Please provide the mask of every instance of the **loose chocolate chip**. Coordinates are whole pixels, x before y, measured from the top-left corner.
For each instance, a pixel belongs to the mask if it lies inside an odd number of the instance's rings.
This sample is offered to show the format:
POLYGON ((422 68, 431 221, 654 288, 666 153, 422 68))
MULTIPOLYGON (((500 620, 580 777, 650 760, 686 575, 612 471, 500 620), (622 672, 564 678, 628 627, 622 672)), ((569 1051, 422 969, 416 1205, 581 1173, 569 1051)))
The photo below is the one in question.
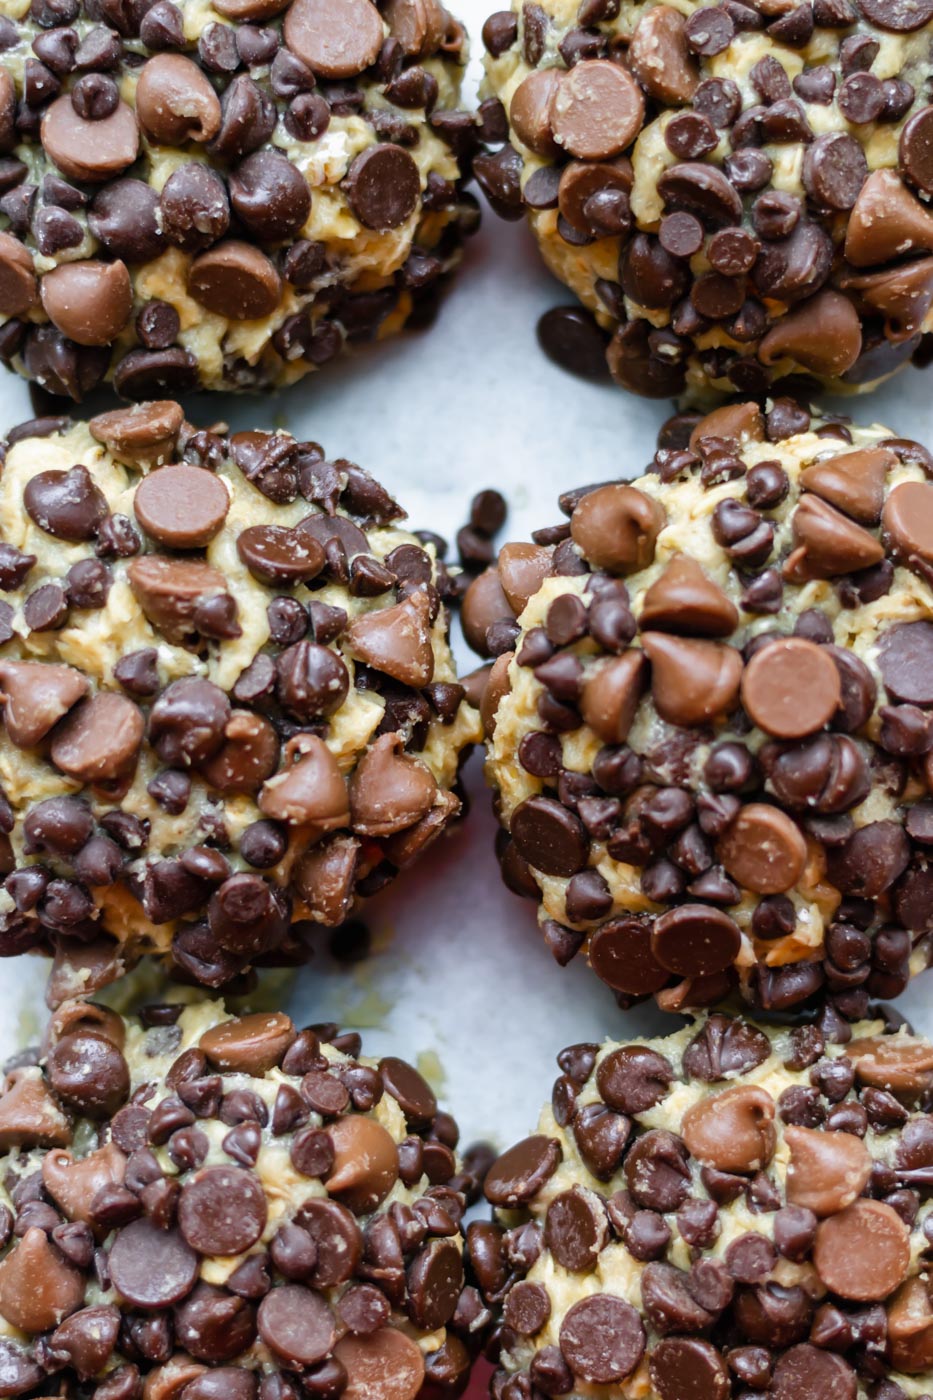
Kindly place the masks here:
POLYGON ((604 379, 608 373, 605 355, 608 339, 590 313, 577 307, 556 307, 542 314, 537 324, 537 339, 544 353, 560 367, 587 379, 604 379))

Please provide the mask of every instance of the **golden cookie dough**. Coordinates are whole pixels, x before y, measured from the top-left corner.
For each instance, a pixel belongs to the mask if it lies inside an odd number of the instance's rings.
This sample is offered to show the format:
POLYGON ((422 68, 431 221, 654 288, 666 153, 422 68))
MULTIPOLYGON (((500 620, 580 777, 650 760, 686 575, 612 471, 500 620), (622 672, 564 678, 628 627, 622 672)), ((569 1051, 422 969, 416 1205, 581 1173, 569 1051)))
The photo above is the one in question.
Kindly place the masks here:
POLYGON ((751 1005, 776 1012, 820 998, 830 1019, 863 1017, 870 996, 896 996, 928 964, 933 923, 933 622, 933 459, 925 448, 883 429, 814 416, 784 399, 763 413, 752 403, 730 405, 692 423, 690 437, 659 449, 647 474, 635 481, 584 486, 562 495, 563 522, 501 549, 497 566, 471 584, 462 611, 468 639, 494 661, 483 700, 488 739, 487 772, 503 828, 498 853, 510 888, 535 900, 545 942, 561 965, 580 952, 625 1005, 653 994, 666 1009, 711 1005, 736 990, 751 1005))
POLYGON ((747 4, 698 0, 515 0, 486 20, 485 150, 474 163, 477 176, 499 214, 528 221, 548 269, 589 309, 556 308, 542 319, 538 335, 553 358, 585 375, 608 367, 621 386, 651 397, 686 396, 707 404, 723 395, 762 396, 780 380, 792 377, 847 392, 866 391, 908 362, 933 324, 933 172, 928 62, 933 28, 933 5, 906 0, 747 4))
POLYGON ((933 1078, 933 1046, 905 1029, 893 1032, 880 1021, 857 1023, 842 1040, 827 1040, 815 1026, 767 1027, 717 1014, 664 1038, 573 1045, 557 1056, 561 1072, 534 1135, 514 1145, 493 1164, 483 1183, 496 1220, 469 1224, 466 1241, 472 1273, 502 1329, 492 1394, 508 1400, 531 1390, 554 1396, 614 1395, 626 1400, 715 1400, 764 1395, 779 1400, 897 1400, 927 1396, 933 1384, 933 1302, 929 1274, 933 1119, 925 1111, 933 1078))
POLYGON ((42 1395, 50 1383, 89 1386, 105 1395, 266 1400, 293 1393, 298 1373, 314 1393, 412 1400, 425 1388, 444 1397, 460 1394, 476 1347, 474 1290, 464 1290, 460 1220, 478 1184, 456 1155, 457 1126, 418 1071, 396 1057, 364 1058, 359 1036, 328 1024, 299 1030, 282 1011, 230 1017, 220 1002, 153 1005, 126 1019, 95 1003, 73 1001, 58 1008, 40 1052, 22 1057, 0 1093, 0 1147, 4 1151, 0 1211, 0 1357, 8 1396, 42 1395))
POLYGON ((339 926, 359 901, 405 868, 460 812, 455 785, 461 756, 480 735, 477 712, 465 701, 448 644, 447 573, 433 549, 403 527, 404 513, 382 486, 360 467, 282 433, 197 431, 174 401, 162 401, 102 414, 84 426, 49 419, 11 434, 0 482, 0 788, 2 792, 2 953, 36 949, 53 952, 52 1000, 101 986, 144 952, 165 955, 177 975, 212 986, 223 985, 258 961, 290 962, 306 956, 303 934, 313 925, 339 926))
POLYGON ((464 31, 438 0, 392 0, 380 10, 369 0, 207 0, 175 5, 169 0, 0 0, 0 358, 53 394, 80 400, 105 380, 125 399, 145 400, 202 389, 254 391, 291 384, 352 347, 429 321, 443 280, 459 261, 463 237, 477 226, 478 206, 464 191, 474 119, 458 107, 467 46, 464 31))

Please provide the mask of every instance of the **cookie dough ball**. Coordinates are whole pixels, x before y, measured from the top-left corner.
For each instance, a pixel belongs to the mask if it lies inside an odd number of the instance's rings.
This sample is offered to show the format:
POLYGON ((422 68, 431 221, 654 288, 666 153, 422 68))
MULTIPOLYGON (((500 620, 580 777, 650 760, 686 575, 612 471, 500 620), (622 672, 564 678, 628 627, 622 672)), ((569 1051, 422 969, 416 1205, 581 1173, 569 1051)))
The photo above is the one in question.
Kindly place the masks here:
POLYGON ((608 342, 609 367, 621 386, 652 397, 762 394, 782 378, 804 376, 838 390, 866 390, 907 362, 933 324, 933 171, 928 73, 933 7, 927 0, 844 0, 828 3, 658 3, 654 0, 584 0, 583 4, 513 2, 513 10, 494 13, 484 26, 489 96, 483 109, 488 151, 477 159, 476 173, 498 211, 513 219, 526 214, 548 267, 593 313, 588 325, 572 307, 547 317, 540 334, 553 355, 586 373, 608 342))
POLYGON ((131 401, 203 389, 250 390, 290 384, 352 346, 428 320, 440 281, 458 262, 463 235, 476 227, 477 206, 464 192, 474 120, 457 108, 465 54, 465 32, 438 0, 391 0, 379 9, 369 0, 233 0, 177 5, 168 0, 37 0, 7 7, 0 33, 0 358, 53 393, 79 400, 104 380, 131 401))
POLYGON ((601 1393, 655 1400, 831 1400, 907 1400, 933 1388, 933 1303, 928 1271, 933 1221, 929 1196, 933 1120, 922 1109, 933 1080, 933 1047, 909 1033, 885 1034, 881 1023, 860 1023, 847 1045, 827 1044, 813 1026, 787 1031, 717 1015, 662 1040, 574 1045, 558 1056, 561 1073, 535 1135, 513 1146, 491 1167, 484 1184, 498 1221, 471 1223, 467 1239, 472 1275, 501 1320, 501 1355, 491 1394, 505 1400, 536 1393, 556 1397, 601 1393))
POLYGON ((570 490, 560 499, 564 522, 501 550, 498 567, 473 584, 463 607, 468 630, 497 655, 483 701, 489 735, 488 777, 498 792, 503 870, 511 887, 536 899, 545 939, 561 964, 583 949, 594 971, 627 1002, 653 994, 666 1009, 712 1004, 736 987, 753 1006, 777 1011, 817 998, 847 1017, 864 1016, 868 996, 895 996, 927 964, 933 927, 933 622, 933 459, 923 447, 886 432, 813 417, 790 402, 777 402, 765 418, 754 404, 735 404, 697 421, 688 447, 659 449, 646 477, 570 490))
POLYGON ((379 1400, 457 1396, 466 1382, 483 1309, 473 1288, 464 1288, 460 1219, 476 1184, 456 1158, 457 1128, 419 1072, 398 1058, 361 1058, 359 1036, 325 1024, 299 1031, 281 1011, 229 1018, 221 1003, 154 1006, 127 1020, 91 1003, 71 1002, 58 1009, 42 1058, 11 1071, 0 1104, 2 1256, 0 1260, 0 1359, 6 1396, 41 1395, 59 1387, 102 1400, 217 1400, 287 1400, 299 1396, 379 1400))
POLYGON ((445 830, 462 806, 455 793, 460 757, 479 736, 478 715, 464 699, 449 649, 446 598, 451 582, 433 547, 402 527, 404 513, 384 488, 362 468, 281 432, 220 434, 191 427, 177 402, 162 401, 102 414, 83 426, 47 419, 11 434, 0 482, 0 869, 0 956, 33 948, 56 953, 52 998, 104 984, 142 953, 163 954, 182 978, 218 988, 257 962, 301 960, 310 925, 339 926, 362 897, 380 889, 445 830))

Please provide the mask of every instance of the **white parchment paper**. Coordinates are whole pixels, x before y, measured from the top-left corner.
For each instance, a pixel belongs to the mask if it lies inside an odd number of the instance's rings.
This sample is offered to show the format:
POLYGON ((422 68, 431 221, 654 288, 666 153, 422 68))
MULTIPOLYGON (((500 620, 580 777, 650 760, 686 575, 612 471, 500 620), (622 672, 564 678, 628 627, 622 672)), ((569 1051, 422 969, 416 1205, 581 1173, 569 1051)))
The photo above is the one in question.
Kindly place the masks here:
MULTIPOLYGON (((638 475, 650 459, 658 426, 673 408, 572 378, 549 363, 537 347, 534 324, 543 309, 572 299, 545 273, 523 224, 503 224, 486 209, 482 231, 468 246, 464 267, 433 328, 365 351, 280 395, 255 399, 203 395, 185 404, 190 419, 204 425, 222 419, 237 428, 279 426, 322 443, 329 455, 353 458, 377 475, 406 504, 411 522, 453 538, 475 490, 496 485, 510 499, 509 531, 518 538, 559 518, 555 499, 562 488, 613 475, 638 475)), ((609 992, 581 963, 559 970, 538 935, 533 906, 503 889, 493 851, 494 826, 478 754, 468 768, 474 810, 465 824, 392 889, 371 902, 366 915, 377 950, 365 964, 342 969, 322 951, 283 991, 284 1004, 300 1023, 331 1018, 362 1030, 370 1053, 394 1052, 420 1063, 462 1125, 464 1141, 487 1136, 503 1146, 531 1129, 555 1075, 554 1054, 569 1042, 632 1034, 678 1022, 647 1006, 623 1015, 609 992)), ((933 444, 933 374, 908 370, 876 396, 840 405, 847 412, 933 444)), ((0 1058, 41 1030, 44 964, 23 957, 0 964, 0 1058)), ((933 972, 918 980, 898 1004, 920 1030, 933 1034, 933 972)), ((27 386, 0 370, 0 428, 32 416, 27 386)), ((457 0, 478 53, 486 0, 457 0)), ((481 64, 473 57, 469 91, 474 92, 481 64)), ((464 670, 476 662, 461 648, 464 670)))

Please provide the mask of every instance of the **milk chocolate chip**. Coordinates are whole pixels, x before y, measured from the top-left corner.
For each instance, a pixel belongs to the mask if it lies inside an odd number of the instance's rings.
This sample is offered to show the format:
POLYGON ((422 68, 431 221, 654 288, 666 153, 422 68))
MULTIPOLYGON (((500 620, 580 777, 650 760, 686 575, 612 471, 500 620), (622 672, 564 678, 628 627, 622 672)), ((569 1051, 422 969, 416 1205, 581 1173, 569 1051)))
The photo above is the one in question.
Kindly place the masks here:
POLYGON ((147 534, 159 545, 179 550, 205 547, 219 532, 223 526, 230 504, 228 492, 223 480, 206 469, 185 464, 165 466, 148 474, 137 487, 134 502, 135 515, 147 534))
POLYGON ((126 696, 112 692, 101 692, 79 702, 56 731, 50 751, 51 760, 59 770, 84 782, 95 783, 128 776, 135 768, 145 729, 143 715, 138 706, 126 696))
POLYGON ((337 761, 321 739, 313 735, 300 735, 293 741, 294 751, 286 745, 286 763, 280 772, 265 782, 259 795, 258 806, 265 816, 294 825, 310 824, 321 833, 349 825, 350 811, 348 790, 337 761))
POLYGON ((839 706, 841 698, 840 677, 832 658, 824 649, 803 638, 792 637, 778 640, 756 652, 743 672, 741 692, 743 704, 754 722, 767 733, 781 739, 798 739, 821 729, 831 718, 839 706))
POLYGON ((797 548, 789 557, 785 566, 786 576, 802 580, 827 578, 867 568, 880 562, 884 556, 884 547, 873 535, 817 496, 808 494, 802 497, 793 516, 793 539, 797 548))
POLYGON ((88 120, 77 113, 70 96, 64 95, 55 100, 45 111, 41 124, 41 142, 49 157, 66 177, 86 183, 96 184, 111 180, 129 167, 136 160, 139 147, 139 133, 136 117, 131 108, 120 102, 110 114, 99 120, 88 120))
POLYGON ((39 743, 53 727, 89 690, 89 680, 71 666, 34 661, 0 661, 0 697, 3 703, 3 718, 10 740, 20 748, 29 748, 39 743))
POLYGON ((38 289, 32 256, 27 248, 10 233, 0 233, 0 312, 6 317, 20 316, 27 312, 37 303, 38 289))
POLYGON ((84 1278, 54 1247, 42 1229, 34 1227, 27 1229, 22 1237, 0 1263, 0 1313, 9 1323, 23 1331, 35 1334, 50 1330, 78 1308, 83 1300, 85 1284, 84 1278))
POLYGON ((738 626, 738 610, 718 586, 704 572, 701 566, 689 556, 677 554, 670 562, 664 572, 646 591, 639 616, 639 626, 644 630, 654 629, 689 635, 715 638, 729 636, 738 626))
POLYGON ((384 1201, 398 1177, 398 1150, 391 1136, 376 1120, 360 1115, 352 1115, 338 1120, 327 1129, 334 1146, 334 1163, 325 1181, 329 1194, 339 1198, 355 1215, 369 1214, 384 1201))
POLYGON ((289 49, 294 53, 318 76, 334 79, 355 77, 375 61, 383 41, 383 25, 378 10, 369 0, 296 0, 289 6, 284 25, 284 36, 289 49))
POLYGON ((69 339, 86 346, 104 346, 116 339, 128 322, 132 310, 133 298, 129 274, 124 263, 119 261, 110 263, 89 260, 81 262, 64 263, 44 275, 39 286, 43 306, 50 319, 69 339))
POLYGON ((725 870, 743 887, 763 895, 777 894, 792 889, 803 874, 807 854, 806 843, 798 826, 779 808, 762 803, 751 803, 744 806, 717 845, 716 853, 725 870))
POLYGON ((888 449, 878 448, 845 453, 808 467, 800 474, 800 484, 863 525, 876 525, 881 517, 886 476, 897 460, 888 449))
POLYGON ((758 1087, 738 1085, 702 1099, 687 1110, 683 1117, 682 1134, 691 1154, 705 1164, 724 1172, 748 1174, 765 1169, 773 1156, 776 1143, 774 1102, 766 1091, 758 1087))
POLYGON ((604 742, 615 744, 624 742, 633 723, 639 702, 646 686, 647 672, 644 655, 635 649, 621 656, 601 660, 586 670, 581 688, 580 710, 586 722, 604 742))
POLYGON ((636 25, 628 51, 629 62, 646 93, 664 103, 675 105, 687 104, 694 95, 699 82, 699 74, 696 62, 690 52, 686 41, 684 16, 672 7, 662 4, 644 12, 636 25))
POLYGON ((869 1302, 886 1299, 906 1278, 910 1259, 910 1232, 902 1219, 891 1206, 881 1201, 858 1199, 841 1212, 831 1215, 820 1223, 813 1250, 813 1262, 821 1281, 832 1291, 847 1300, 869 1302))
POLYGON ((571 519, 571 531, 574 542, 594 567, 616 573, 628 574, 647 567, 654 558, 655 542, 665 522, 665 514, 661 506, 637 488, 622 483, 599 488, 584 495, 574 510, 571 519))
POLYGON ((359 763, 349 782, 350 808, 354 830, 367 836, 386 836, 409 827, 426 815, 434 804, 438 787, 430 771, 420 760, 403 752, 402 738, 397 734, 381 735, 359 763))
POLYGON ((585 160, 602 160, 619 154, 631 144, 641 129, 645 114, 644 98, 636 81, 625 68, 603 59, 588 59, 577 64, 563 76, 552 103, 552 128, 556 142, 572 155, 585 160))
POLYGON ((732 647, 716 642, 675 637, 658 631, 642 635, 642 645, 651 662, 651 686, 653 699, 659 714, 671 724, 687 726, 700 725, 730 712, 738 701, 743 669, 741 654, 732 647))
POLYGON ((901 558, 909 565, 912 557, 933 564, 933 486, 926 482, 902 482, 891 491, 886 500, 881 517, 884 532, 901 558))
POLYGON ((429 684, 434 675, 434 656, 431 642, 428 599, 420 590, 393 607, 361 614, 349 627, 346 634, 347 643, 354 654, 367 664, 408 686, 420 687, 429 684))
POLYGON ((136 91, 136 111, 141 127, 151 141, 174 147, 184 146, 188 141, 206 143, 213 139, 220 127, 221 115, 220 101, 205 73, 191 60, 178 53, 163 53, 148 59, 139 76, 136 91))
POLYGON ((820 1217, 831 1216, 848 1207, 861 1194, 871 1175, 872 1158, 862 1139, 850 1133, 820 1131, 791 1124, 785 1128, 784 1137, 791 1154, 787 1177, 787 1198, 789 1203, 807 1208, 820 1217))
POLYGON ((245 1073, 254 1076, 263 1075, 280 1063, 296 1036, 295 1028, 290 1018, 281 1012, 247 1014, 224 1021, 205 1032, 198 1042, 211 1064, 223 1072, 245 1073))

